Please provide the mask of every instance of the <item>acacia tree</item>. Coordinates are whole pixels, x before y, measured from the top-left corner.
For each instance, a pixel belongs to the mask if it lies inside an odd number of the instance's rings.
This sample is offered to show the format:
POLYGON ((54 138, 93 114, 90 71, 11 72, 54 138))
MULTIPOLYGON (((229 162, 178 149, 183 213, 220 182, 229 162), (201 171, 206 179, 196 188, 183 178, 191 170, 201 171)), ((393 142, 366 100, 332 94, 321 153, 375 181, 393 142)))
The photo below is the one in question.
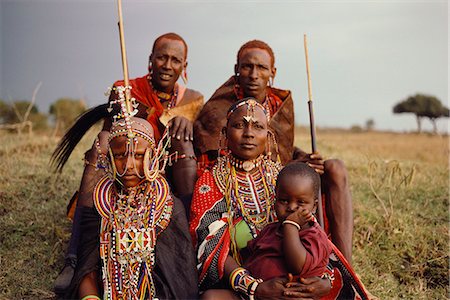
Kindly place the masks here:
POLYGON ((402 113, 412 113, 416 115, 417 124, 419 134, 421 131, 421 119, 425 117, 430 119, 433 125, 433 132, 437 134, 437 129, 436 120, 441 117, 449 117, 449 109, 442 104, 440 100, 433 96, 429 95, 419 94, 413 95, 415 96, 410 96, 406 99, 398 103, 393 107, 393 111, 395 114, 402 113))
POLYGON ((86 110, 86 105, 83 100, 79 99, 65 98, 60 98, 54 103, 50 107, 50 114, 54 116, 55 120, 55 132, 61 131, 65 131, 68 127, 69 128, 78 116, 86 110))

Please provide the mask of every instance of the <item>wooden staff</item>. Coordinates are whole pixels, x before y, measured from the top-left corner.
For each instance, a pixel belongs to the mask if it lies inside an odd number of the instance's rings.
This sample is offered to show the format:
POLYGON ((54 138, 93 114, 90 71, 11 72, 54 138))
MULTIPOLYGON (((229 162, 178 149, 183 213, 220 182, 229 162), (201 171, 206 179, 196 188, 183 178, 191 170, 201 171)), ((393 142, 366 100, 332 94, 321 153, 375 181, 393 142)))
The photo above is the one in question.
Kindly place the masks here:
POLYGON ((132 110, 131 108, 130 93, 129 88, 128 90, 129 85, 128 68, 126 51, 124 35, 123 23, 122 10, 122 1, 118 0, 118 15, 119 19, 118 23, 120 40, 121 51, 122 63, 124 79, 125 93, 126 106, 128 114, 131 114, 132 110))
MULTIPOLYGON (((308 86, 308 105, 309 111, 310 127, 311 143, 312 153, 317 153, 316 137, 316 133, 314 119, 313 107, 312 96, 311 79, 309 62, 307 42, 307 37, 304 33, 304 47, 305 51, 306 67, 308 86)), ((323 210, 322 203, 321 190, 319 187, 319 191, 318 216, 318 221, 322 228, 324 227, 323 216, 323 210)))

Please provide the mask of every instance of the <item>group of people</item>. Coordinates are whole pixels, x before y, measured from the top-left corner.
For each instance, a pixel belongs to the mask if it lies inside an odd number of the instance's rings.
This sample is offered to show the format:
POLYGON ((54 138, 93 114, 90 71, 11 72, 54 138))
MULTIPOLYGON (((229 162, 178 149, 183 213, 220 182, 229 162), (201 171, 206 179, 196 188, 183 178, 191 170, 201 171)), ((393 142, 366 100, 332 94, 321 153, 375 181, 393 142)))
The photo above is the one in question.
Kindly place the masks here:
POLYGON ((66 258, 67 263, 55 282, 55 291, 64 298, 89 300, 96 299, 242 299, 367 298, 367 293, 351 267, 353 220, 351 199, 345 165, 339 160, 324 160, 319 153, 307 153, 294 146, 294 118, 291 92, 272 87, 276 72, 274 52, 266 43, 256 40, 245 43, 238 51, 234 75, 221 86, 204 105, 202 94, 177 83, 179 78, 186 78, 188 45, 178 34, 168 32, 155 40, 149 59, 148 74, 130 81, 129 88, 121 81, 114 83, 108 103, 86 112, 65 136, 54 154, 59 166, 63 166, 80 137, 94 123, 104 118, 104 125, 93 146, 85 155, 85 166, 79 190, 72 202, 74 209, 72 233, 66 258), (124 94, 129 92, 135 102, 132 113, 124 109, 124 94), (324 205, 325 229, 321 228, 315 217, 318 207, 324 205))

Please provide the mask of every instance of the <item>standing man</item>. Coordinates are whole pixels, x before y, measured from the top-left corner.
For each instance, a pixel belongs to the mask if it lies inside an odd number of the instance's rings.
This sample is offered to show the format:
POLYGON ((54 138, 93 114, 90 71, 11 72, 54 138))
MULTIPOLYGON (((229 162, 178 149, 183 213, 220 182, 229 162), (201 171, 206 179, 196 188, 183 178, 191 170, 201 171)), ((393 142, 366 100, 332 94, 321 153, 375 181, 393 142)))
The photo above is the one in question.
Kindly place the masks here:
MULTIPOLYGON (((156 38, 149 59, 148 74, 142 77, 130 80, 131 94, 137 101, 137 117, 147 119, 153 127, 155 139, 158 144, 166 124, 169 125, 172 138, 171 149, 171 167, 168 173, 169 180, 174 192, 182 201, 188 212, 196 177, 196 162, 192 143, 193 137, 193 121, 203 104, 203 95, 198 92, 177 84, 180 75, 186 82, 187 58, 188 46, 182 37, 174 33, 168 33, 156 38)), ((78 195, 75 202, 77 207, 73 219, 72 234, 66 257, 66 264, 55 282, 55 292, 63 293, 72 279, 76 261, 79 244, 80 222, 79 206, 92 206, 92 196, 93 190, 99 179, 96 171, 98 154, 94 149, 85 153, 85 166, 78 195)), ((83 114, 66 134, 52 156, 59 169, 63 167, 77 143, 90 127, 102 119, 105 119, 103 130, 109 131, 113 120, 111 116, 116 115, 119 108, 114 103, 118 96, 118 90, 114 87, 123 85, 123 81, 118 81, 114 83, 108 104, 104 104, 96 107, 83 114)))
POLYGON ((218 88, 203 108, 194 124, 194 146, 200 155, 199 164, 200 169, 209 166, 216 158, 221 142, 220 132, 226 123, 226 113, 231 105, 238 100, 247 97, 255 97, 270 113, 270 120, 269 125, 275 136, 275 141, 278 145, 280 157, 283 165, 292 160, 299 160, 307 163, 321 175, 323 192, 326 200, 325 211, 329 226, 328 231, 334 244, 339 248, 349 262, 351 262, 352 248, 353 220, 352 200, 349 188, 347 171, 342 161, 334 159, 324 161, 319 153, 307 153, 294 146, 294 124, 293 102, 290 91, 274 88, 273 83, 276 73, 274 52, 267 43, 257 40, 253 40, 244 44, 238 51, 234 75, 218 88))

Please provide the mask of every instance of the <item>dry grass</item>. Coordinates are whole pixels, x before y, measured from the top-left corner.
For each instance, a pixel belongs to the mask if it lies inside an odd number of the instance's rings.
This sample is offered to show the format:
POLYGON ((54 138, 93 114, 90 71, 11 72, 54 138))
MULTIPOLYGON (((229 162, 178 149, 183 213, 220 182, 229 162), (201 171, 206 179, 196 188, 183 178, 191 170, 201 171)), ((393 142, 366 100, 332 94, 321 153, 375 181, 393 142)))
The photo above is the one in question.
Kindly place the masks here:
MULTIPOLYGON (((449 147, 448 138, 423 135, 383 133, 353 133, 341 131, 318 131, 318 146, 324 156, 341 158, 346 162, 350 175, 355 212, 354 263, 356 269, 371 292, 383 299, 401 298, 414 299, 437 299, 448 298, 448 239, 449 228, 448 201, 449 172, 448 161, 449 147)), ((70 232, 70 223, 65 217, 65 207, 72 194, 78 187, 82 169, 81 157, 92 141, 92 134, 79 146, 62 174, 55 175, 48 169, 48 161, 57 141, 44 135, 20 138, 0 132, 0 299, 53 299, 52 285, 62 265, 64 253, 70 232)), ((306 129, 301 129, 298 143, 302 148, 309 149, 306 129)))
MULTIPOLYGON (((318 147, 325 158, 339 158, 344 160, 349 170, 355 214, 354 257, 354 266, 371 292, 382 299, 402 298, 411 299, 446 299, 449 291, 449 254, 448 250, 449 232, 449 137, 426 135, 370 132, 356 133, 332 130, 318 130, 318 147)), ((308 133, 304 128, 297 131, 297 144, 306 149, 310 149, 308 133)))

